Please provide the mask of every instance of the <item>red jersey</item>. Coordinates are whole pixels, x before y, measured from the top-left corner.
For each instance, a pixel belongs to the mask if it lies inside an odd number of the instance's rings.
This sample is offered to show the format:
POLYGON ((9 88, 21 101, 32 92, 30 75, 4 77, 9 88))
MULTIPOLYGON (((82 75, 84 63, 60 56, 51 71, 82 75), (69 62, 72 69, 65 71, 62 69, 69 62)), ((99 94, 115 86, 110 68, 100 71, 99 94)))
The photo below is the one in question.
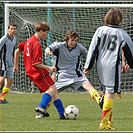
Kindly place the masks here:
POLYGON ((34 35, 27 40, 28 41, 22 42, 19 44, 18 45, 18 49, 19 47, 20 51, 24 51, 24 62, 26 73, 29 78, 38 79, 44 78, 45 76, 49 75, 49 72, 47 70, 36 67, 35 64, 41 64, 42 62, 42 47, 38 38, 37 39, 35 35, 34 35))

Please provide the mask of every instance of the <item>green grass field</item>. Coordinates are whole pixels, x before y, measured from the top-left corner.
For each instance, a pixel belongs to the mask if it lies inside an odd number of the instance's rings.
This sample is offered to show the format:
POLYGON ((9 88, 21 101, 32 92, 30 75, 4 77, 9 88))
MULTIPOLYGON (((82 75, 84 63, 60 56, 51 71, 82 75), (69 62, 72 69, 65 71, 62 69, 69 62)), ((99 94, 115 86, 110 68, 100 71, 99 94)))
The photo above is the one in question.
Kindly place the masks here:
MULTIPOLYGON (((44 131, 49 131, 53 132, 54 131, 83 131, 87 132, 94 131, 100 131, 99 128, 99 124, 101 116, 101 110, 97 104, 90 96, 88 93, 60 93, 59 95, 63 102, 65 107, 66 107, 71 104, 75 105, 79 108, 80 112, 79 116, 78 116, 77 120, 59 120, 59 117, 55 108, 52 104, 50 108, 49 109, 50 117, 39 119, 35 119, 36 114, 34 110, 34 108, 38 106, 42 95, 38 93, 26 94, 12 94, 10 93, 7 100, 11 103, 10 104, 4 105, 0 105, 0 131, 41 131, 46 132, 44 131)), ((114 120, 114 126, 116 129, 116 131, 133 131, 133 94, 122 94, 122 98, 121 99, 117 99, 116 95, 115 97, 114 108, 113 112, 114 120)))

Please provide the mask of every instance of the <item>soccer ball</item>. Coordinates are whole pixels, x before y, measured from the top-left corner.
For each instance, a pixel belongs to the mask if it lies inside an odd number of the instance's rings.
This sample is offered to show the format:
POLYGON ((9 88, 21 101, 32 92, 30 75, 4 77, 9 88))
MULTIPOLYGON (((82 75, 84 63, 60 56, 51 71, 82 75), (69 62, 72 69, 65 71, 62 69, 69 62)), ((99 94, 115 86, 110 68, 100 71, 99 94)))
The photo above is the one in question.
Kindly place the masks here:
POLYGON ((73 120, 77 119, 77 118, 79 114, 79 109, 74 105, 70 105, 66 107, 65 110, 64 115, 66 119, 73 120))

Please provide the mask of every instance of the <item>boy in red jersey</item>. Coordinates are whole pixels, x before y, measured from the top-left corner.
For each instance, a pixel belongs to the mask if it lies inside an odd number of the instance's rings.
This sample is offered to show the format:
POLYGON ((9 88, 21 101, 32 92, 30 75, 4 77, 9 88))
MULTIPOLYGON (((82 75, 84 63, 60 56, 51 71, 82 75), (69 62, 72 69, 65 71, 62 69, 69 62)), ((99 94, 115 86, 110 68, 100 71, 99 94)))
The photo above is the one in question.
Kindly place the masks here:
POLYGON ((65 119, 64 116, 64 108, 62 102, 59 97, 58 94, 58 92, 54 84, 55 84, 50 75, 49 74, 49 70, 50 72, 54 72, 56 71, 56 67, 52 66, 47 66, 42 63, 42 47, 40 41, 40 40, 44 40, 48 35, 48 33, 50 30, 50 29, 49 25, 45 22, 37 22, 36 26, 35 27, 35 34, 26 41, 19 44, 18 43, 18 47, 15 51, 14 64, 14 72, 17 73, 18 73, 18 62, 20 54, 23 50, 24 56, 24 63, 26 74, 29 78, 32 82, 33 81, 36 86, 40 89, 40 93, 45 93, 42 95, 42 99, 40 103, 39 107, 35 108, 35 111, 38 113, 36 117, 34 118, 37 118, 48 117, 49 115, 46 110, 46 108, 51 100, 52 100, 54 105, 59 113, 60 119, 65 119))

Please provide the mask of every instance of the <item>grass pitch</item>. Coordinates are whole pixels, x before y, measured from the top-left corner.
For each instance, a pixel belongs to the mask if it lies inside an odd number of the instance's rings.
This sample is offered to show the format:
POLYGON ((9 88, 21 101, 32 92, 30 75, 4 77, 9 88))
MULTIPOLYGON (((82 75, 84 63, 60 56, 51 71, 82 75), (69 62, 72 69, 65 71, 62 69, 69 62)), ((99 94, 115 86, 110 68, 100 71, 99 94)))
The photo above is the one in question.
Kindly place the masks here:
MULTIPOLYGON (((99 124, 101 116, 101 110, 97 103, 92 99, 88 93, 60 93, 59 95, 62 100, 64 104, 64 108, 71 104, 75 105, 79 108, 80 112, 79 117, 75 120, 60 120, 55 107, 51 105, 48 111, 50 113, 50 117, 46 117, 41 119, 35 119, 36 114, 34 110, 34 108, 38 106, 42 96, 40 93, 33 93, 31 94, 9 94, 7 99, 10 103, 11 104, 4 105, 0 105, 0 131, 29 131, 50 132, 61 132, 78 131, 82 132, 99 131, 99 124)), ((122 98, 120 99, 119 99, 115 96, 114 106, 113 113, 115 131, 126 131, 130 132, 133 131, 133 94, 122 94, 122 98)))

